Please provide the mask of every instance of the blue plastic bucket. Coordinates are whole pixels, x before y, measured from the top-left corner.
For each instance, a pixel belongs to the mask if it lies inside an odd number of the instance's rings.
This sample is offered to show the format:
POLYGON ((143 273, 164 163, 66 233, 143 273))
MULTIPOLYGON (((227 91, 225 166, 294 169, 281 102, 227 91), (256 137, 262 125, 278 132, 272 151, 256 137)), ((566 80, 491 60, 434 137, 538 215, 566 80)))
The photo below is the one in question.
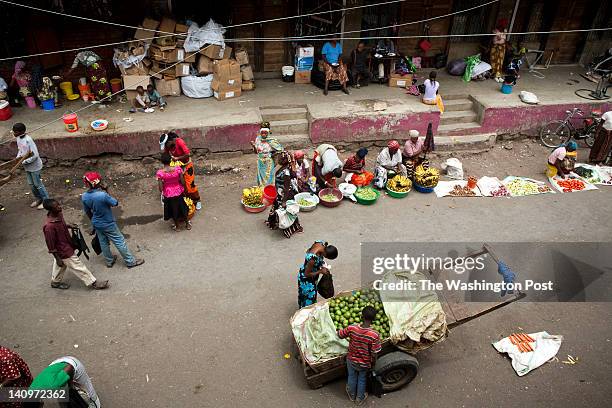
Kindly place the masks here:
POLYGON ((55 104, 54 99, 50 99, 42 101, 41 100, 42 109, 46 111, 50 111, 55 109, 55 104))
POLYGON ((513 87, 511 84, 507 84, 503 83, 501 87, 501 92, 505 94, 511 94, 512 92, 513 87))

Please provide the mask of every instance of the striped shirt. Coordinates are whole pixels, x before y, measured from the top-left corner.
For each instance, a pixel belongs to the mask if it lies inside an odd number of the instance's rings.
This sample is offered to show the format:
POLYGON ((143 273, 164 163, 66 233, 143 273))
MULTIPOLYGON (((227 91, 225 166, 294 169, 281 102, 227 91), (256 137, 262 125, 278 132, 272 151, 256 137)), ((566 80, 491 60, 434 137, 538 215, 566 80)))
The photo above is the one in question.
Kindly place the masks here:
POLYGON ((364 328, 359 325, 355 324, 338 331, 338 336, 341 338, 349 338, 348 360, 349 360, 356 365, 365 368, 371 368, 371 355, 381 351, 380 335, 376 331, 370 328, 364 328))

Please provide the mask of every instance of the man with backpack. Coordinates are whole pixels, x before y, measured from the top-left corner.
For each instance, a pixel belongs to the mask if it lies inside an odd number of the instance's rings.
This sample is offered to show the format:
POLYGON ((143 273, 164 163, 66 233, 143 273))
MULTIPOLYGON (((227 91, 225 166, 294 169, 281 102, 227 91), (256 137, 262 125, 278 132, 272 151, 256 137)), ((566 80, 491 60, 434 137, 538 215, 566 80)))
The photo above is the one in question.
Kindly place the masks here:
POLYGON ((76 248, 69 230, 69 228, 78 228, 75 224, 67 225, 63 217, 61 206, 57 200, 51 199, 45 199, 42 204, 48 212, 46 221, 43 227, 43 231, 48 249, 54 258, 51 287, 58 289, 68 289, 70 285, 61 281, 67 268, 70 268, 76 276, 84 282, 86 286, 96 290, 101 290, 109 287, 108 281, 99 282, 75 253, 76 248))

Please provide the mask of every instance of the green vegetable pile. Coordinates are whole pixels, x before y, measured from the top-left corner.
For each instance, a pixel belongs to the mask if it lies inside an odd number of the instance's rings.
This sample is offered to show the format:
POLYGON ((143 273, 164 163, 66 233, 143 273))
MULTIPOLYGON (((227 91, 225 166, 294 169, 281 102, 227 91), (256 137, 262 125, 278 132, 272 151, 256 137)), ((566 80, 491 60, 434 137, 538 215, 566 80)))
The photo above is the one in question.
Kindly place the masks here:
POLYGON ((377 198, 378 196, 377 192, 371 187, 361 187, 356 190, 355 196, 361 199, 366 200, 372 200, 377 198))
POLYGON ((298 200, 298 205, 306 207, 309 207, 315 204, 316 203, 307 200, 303 198, 302 198, 298 200))
POLYGON ((339 201, 338 197, 335 195, 331 193, 327 194, 324 195, 320 197, 322 198, 322 199, 329 202, 335 202, 339 201))
POLYGON ((362 323, 361 313, 364 307, 369 306, 374 307, 377 311, 376 319, 372 323, 371 327, 379 333, 382 339, 389 337, 389 321, 384 311, 383 305, 377 291, 373 290, 366 290, 362 291, 356 291, 350 296, 343 296, 334 298, 328 301, 330 315, 335 324, 336 329, 341 329, 353 324, 362 323))

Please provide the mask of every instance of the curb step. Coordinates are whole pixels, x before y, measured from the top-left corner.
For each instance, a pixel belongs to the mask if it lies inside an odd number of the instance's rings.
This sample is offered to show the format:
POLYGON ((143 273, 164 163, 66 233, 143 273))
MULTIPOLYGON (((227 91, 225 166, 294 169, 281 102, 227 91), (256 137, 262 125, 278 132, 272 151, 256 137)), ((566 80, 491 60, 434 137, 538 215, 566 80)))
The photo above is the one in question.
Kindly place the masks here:
POLYGON ((473 110, 473 102, 468 99, 453 99, 451 100, 445 100, 444 103, 445 109, 445 113, 448 112, 460 111, 469 110, 473 110))
POLYGON ((497 133, 483 133, 481 134, 476 134, 457 136, 440 136, 436 135, 434 139, 436 147, 436 151, 447 151, 470 150, 478 150, 491 148, 496 143, 497 133))
POLYGON ((306 148, 311 147, 312 143, 308 134, 284 134, 276 136, 276 139, 282 144, 284 148, 306 148))
POLYGON ((481 127, 480 123, 474 122, 470 122, 468 123, 454 123, 442 125, 439 125, 437 131, 438 135, 443 136, 447 135, 452 132, 456 132, 467 129, 472 129, 481 127))
POLYGON ((443 115, 441 116, 440 121, 440 125, 456 124, 463 123, 475 123, 477 118, 477 114, 471 110, 467 110, 463 111, 453 111, 449 112, 445 111, 443 115))
POLYGON ((306 108, 298 107, 293 108, 261 108, 260 110, 263 120, 272 122, 273 121, 291 120, 298 119, 306 119, 307 115, 307 111, 306 108))
POLYGON ((306 119, 291 119, 289 120, 284 120, 270 121, 271 131, 276 135, 284 135, 295 134, 308 133, 309 125, 309 121, 306 119))

